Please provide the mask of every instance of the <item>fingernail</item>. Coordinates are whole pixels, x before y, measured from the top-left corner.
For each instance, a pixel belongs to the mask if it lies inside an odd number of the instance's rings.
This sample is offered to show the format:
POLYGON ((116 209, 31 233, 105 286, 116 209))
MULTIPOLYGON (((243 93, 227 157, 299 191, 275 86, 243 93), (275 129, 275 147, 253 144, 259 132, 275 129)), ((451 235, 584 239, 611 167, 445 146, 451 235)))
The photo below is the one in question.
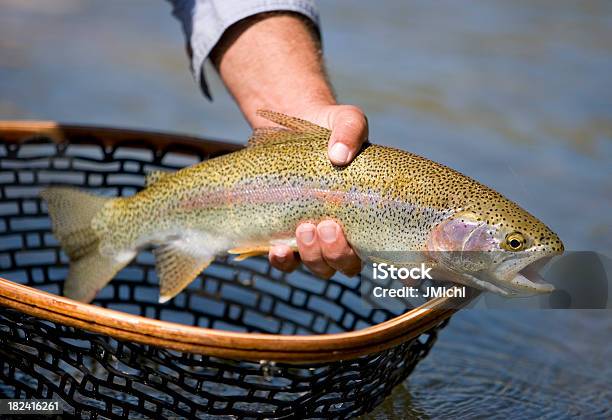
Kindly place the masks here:
POLYGON ((335 224, 328 222, 323 222, 318 226, 318 230, 321 238, 324 242, 331 243, 335 242, 337 238, 337 233, 335 224))
POLYGON ((287 258, 287 254, 285 250, 280 250, 275 253, 276 260, 281 263, 285 262, 287 258))
POLYGON ((348 163, 349 155, 350 152, 348 147, 344 143, 336 142, 331 148, 329 155, 332 160, 337 163, 344 164, 348 163))
POLYGON ((306 225, 301 225, 298 230, 298 234, 302 242, 306 244, 306 245, 310 245, 314 240, 315 233, 314 229, 315 229, 314 225, 310 224, 304 224, 306 225))

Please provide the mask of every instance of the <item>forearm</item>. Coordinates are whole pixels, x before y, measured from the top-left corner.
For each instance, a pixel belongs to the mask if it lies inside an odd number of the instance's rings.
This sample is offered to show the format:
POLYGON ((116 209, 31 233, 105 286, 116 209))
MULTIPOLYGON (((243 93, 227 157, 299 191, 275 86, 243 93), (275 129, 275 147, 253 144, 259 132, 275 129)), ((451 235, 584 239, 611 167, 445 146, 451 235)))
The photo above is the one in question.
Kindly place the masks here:
POLYGON ((316 32, 304 18, 296 14, 283 12, 262 14, 245 19, 231 26, 225 33, 213 51, 211 58, 228 89, 235 99, 246 118, 253 127, 268 124, 254 114, 259 109, 270 109, 294 115, 307 114, 313 109, 326 105, 336 104, 334 96, 325 74, 319 41, 316 32))

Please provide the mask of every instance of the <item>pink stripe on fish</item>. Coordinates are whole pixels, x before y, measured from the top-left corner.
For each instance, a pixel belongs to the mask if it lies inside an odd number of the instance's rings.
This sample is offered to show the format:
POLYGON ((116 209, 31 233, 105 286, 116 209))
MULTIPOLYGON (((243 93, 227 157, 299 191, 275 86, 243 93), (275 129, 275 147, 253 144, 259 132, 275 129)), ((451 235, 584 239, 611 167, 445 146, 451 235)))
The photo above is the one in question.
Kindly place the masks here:
POLYGON ((223 190, 205 192, 195 198, 186 199, 181 201, 181 207, 188 209, 200 209, 213 208, 232 205, 250 204, 248 205, 261 204, 280 203, 290 201, 306 200, 310 199, 335 204, 350 204, 358 206, 374 206, 383 202, 390 201, 381 198, 380 194, 353 190, 346 192, 321 188, 299 187, 286 186, 257 188, 250 185, 243 189, 223 190))

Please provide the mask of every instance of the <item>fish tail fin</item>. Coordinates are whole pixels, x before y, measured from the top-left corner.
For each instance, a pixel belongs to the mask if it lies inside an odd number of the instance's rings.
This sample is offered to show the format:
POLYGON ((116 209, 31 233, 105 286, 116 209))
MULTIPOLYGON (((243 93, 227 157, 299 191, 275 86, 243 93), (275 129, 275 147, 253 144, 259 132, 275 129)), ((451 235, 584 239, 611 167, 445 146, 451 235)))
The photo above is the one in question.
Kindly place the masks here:
POLYGON ((93 221, 111 198, 96 196, 73 188, 59 187, 51 187, 41 192, 41 197, 46 201, 51 219, 54 233, 59 242, 61 247, 69 258, 70 264, 68 276, 64 285, 64 295, 73 299, 85 302, 91 301, 99 290, 105 286, 120 269, 127 265, 134 255, 125 255, 120 258, 106 256, 101 254, 99 245, 102 239, 98 231, 93 226, 93 221))

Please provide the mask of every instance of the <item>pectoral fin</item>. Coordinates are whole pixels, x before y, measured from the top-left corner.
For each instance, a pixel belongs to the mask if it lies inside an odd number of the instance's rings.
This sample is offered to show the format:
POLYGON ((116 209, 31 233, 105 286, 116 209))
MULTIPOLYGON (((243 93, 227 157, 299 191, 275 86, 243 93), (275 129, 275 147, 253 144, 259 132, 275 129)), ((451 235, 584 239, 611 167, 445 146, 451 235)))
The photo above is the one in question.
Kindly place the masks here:
POLYGON ((264 255, 268 254, 270 247, 269 245, 262 246, 246 247, 239 247, 228 250, 228 254, 238 255, 235 257, 235 261, 242 261, 251 257, 255 256, 264 255))
POLYGON ((286 245, 290 247, 294 253, 298 251, 295 237, 291 237, 291 238, 271 240, 269 244, 250 245, 239 247, 232 248, 227 251, 229 254, 238 255, 233 259, 236 261, 242 261, 251 257, 262 255, 267 255, 272 247, 276 245, 286 245))
POLYGON ((164 303, 171 299, 179 293, 188 285, 214 260, 214 256, 198 255, 194 255, 188 252, 177 243, 171 243, 159 247, 153 251, 156 259, 156 271, 160 281, 160 295, 159 302, 164 303))

